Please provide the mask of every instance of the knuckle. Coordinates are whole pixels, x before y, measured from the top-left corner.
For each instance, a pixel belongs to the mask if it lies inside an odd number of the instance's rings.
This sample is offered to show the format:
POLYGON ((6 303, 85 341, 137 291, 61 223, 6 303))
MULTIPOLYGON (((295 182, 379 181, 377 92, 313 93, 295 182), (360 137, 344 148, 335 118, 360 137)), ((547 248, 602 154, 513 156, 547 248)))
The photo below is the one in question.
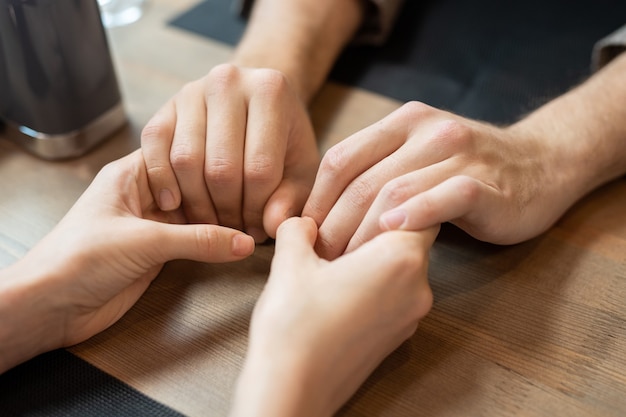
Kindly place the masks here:
POLYGON ((462 201, 467 204, 471 204, 477 202, 480 196, 480 188, 478 182, 473 178, 469 176, 465 175, 460 175, 454 178, 455 183, 454 187, 457 194, 460 195, 462 201))
POLYGON ((228 63, 224 63, 216 66, 210 71, 207 77, 210 84, 216 86, 230 86, 239 79, 240 74, 240 70, 237 66, 228 63))
POLYGON ((232 184, 238 181, 239 173, 238 174, 237 164, 230 160, 221 158, 215 158, 207 161, 207 164, 205 170, 205 180, 207 184, 227 185, 232 184))
POLYGON ((437 123, 430 137, 430 141, 433 146, 442 147, 452 150, 457 153, 472 148, 474 143, 474 136, 471 127, 464 123, 458 120, 447 118, 437 123))
POLYGON ((142 130, 141 135, 141 140, 144 145, 147 143, 156 142, 163 140, 166 136, 170 134, 171 130, 164 122, 157 118, 153 118, 146 124, 142 130))
POLYGON ((165 178, 169 173, 169 167, 168 167, 161 165, 147 165, 146 168, 146 172, 151 181, 165 178))
POLYGON ((399 251, 401 252, 396 253, 394 265, 395 264, 396 271, 408 273, 408 277, 411 279, 414 279, 414 273, 418 271, 422 268, 423 264, 423 259, 421 255, 419 250, 413 244, 407 247, 409 247, 414 250, 399 251))
POLYGON ((184 147, 178 147, 174 146, 170 153, 170 159, 171 165, 174 170, 178 172, 187 172, 191 171, 196 167, 203 163, 203 156, 191 152, 184 147))
POLYGON ((258 93, 271 97, 279 97, 287 90, 288 84, 287 79, 283 73, 277 70, 264 68, 256 71, 255 76, 256 86, 258 93))
POLYGON ((425 115, 430 113, 433 109, 432 107, 422 102, 416 101, 409 101, 401 106, 397 111, 396 114, 401 117, 404 118, 414 119, 425 115))
POLYGON ((276 163, 269 158, 258 157, 246 162, 244 168, 244 179, 246 183, 257 184, 262 184, 270 182, 274 180, 276 176, 275 171, 276 163))
POLYGON ((195 82, 191 82, 184 84, 179 93, 179 97, 186 97, 195 95, 198 92, 199 88, 198 82, 193 81, 195 82))
POLYGON ((196 234, 196 238, 198 249, 198 253, 207 253, 210 258, 217 253, 222 243, 222 237, 219 232, 217 228, 213 227, 205 227, 203 228, 199 228, 196 234))
POLYGON ((349 165, 350 159, 349 154, 341 143, 334 146, 327 151, 321 161, 320 166, 320 171, 325 172, 334 177, 345 169, 345 167, 349 165))
POLYGON ((411 197, 411 185, 409 181, 401 176, 386 183, 381 190, 380 196, 386 204, 386 206, 390 206, 394 207, 400 205, 411 197))
POLYGON ((374 187, 371 182, 364 178, 357 178, 348 188, 346 192, 346 196, 350 202, 354 207, 361 208, 365 208, 369 207, 376 196, 377 191, 374 187))

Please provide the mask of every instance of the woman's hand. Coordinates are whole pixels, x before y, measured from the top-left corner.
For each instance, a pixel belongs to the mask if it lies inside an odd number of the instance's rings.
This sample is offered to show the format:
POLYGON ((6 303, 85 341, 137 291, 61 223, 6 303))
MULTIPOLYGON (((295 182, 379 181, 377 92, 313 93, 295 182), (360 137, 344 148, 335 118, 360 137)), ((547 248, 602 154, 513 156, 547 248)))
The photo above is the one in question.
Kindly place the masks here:
POLYGON ((391 232, 382 234, 353 252, 331 262, 319 258, 313 248, 317 235, 317 229, 312 219, 291 218, 278 228, 276 248, 269 280, 253 313, 247 359, 239 382, 233 415, 312 416, 330 416, 349 398, 382 360, 415 332, 418 322, 432 307, 432 294, 427 279, 428 253, 437 233, 437 227, 421 232, 391 232))
POLYGON ((159 272, 165 262, 176 259, 187 259, 205 262, 223 262, 239 260, 249 256, 254 250, 253 238, 235 230, 213 225, 196 225, 182 224, 185 216, 179 211, 164 212, 157 207, 149 188, 146 170, 141 152, 137 152, 109 164, 101 170, 89 187, 58 225, 22 259, 0 273, 0 315, 3 328, 0 332, 0 372, 41 352, 83 341, 113 324, 136 302, 159 272))

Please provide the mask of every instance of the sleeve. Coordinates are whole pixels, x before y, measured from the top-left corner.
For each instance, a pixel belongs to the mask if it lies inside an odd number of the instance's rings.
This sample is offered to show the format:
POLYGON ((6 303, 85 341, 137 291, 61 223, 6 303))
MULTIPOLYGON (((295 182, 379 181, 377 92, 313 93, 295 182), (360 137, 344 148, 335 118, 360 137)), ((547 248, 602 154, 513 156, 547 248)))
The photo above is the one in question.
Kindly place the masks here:
POLYGON ((597 71, 618 55, 626 50, 626 24, 619 29, 596 43, 592 52, 592 70, 597 71))
MULTIPOLYGON (((364 6, 365 14, 364 21, 355 38, 354 42, 361 44, 380 44, 384 43, 392 29, 396 18, 405 0, 361 0, 364 6)), ((253 5, 254 0, 234 0, 233 5, 235 12, 244 17, 248 17, 253 5)))
POLYGON ((392 29, 397 16, 405 0, 364 0, 365 14, 364 22, 355 39, 355 43, 365 43, 378 45, 384 43, 392 29))
POLYGON ((254 0, 234 0, 232 3, 233 10, 238 14, 243 17, 248 17, 250 13, 254 0))

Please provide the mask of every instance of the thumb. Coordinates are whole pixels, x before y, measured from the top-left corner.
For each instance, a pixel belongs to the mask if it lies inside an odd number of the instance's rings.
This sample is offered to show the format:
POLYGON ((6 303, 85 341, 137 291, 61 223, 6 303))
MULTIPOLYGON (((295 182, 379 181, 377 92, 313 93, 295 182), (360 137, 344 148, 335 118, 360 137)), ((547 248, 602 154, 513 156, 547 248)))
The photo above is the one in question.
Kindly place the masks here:
POLYGON ((240 231, 222 226, 203 224, 170 224, 154 222, 150 222, 147 235, 147 245, 153 247, 159 262, 164 262, 177 259, 184 259, 205 262, 228 262, 240 260, 250 255, 254 252, 255 245, 252 237, 240 231))
POLYGON ((313 247, 317 236, 317 226, 314 220, 310 218, 293 217, 288 219, 278 227, 275 248, 275 258, 276 262, 291 264, 292 267, 301 266, 304 261, 311 257, 317 258, 313 247))
POLYGON ((287 219, 293 216, 299 216, 311 190, 311 184, 287 178, 285 177, 271 196, 265 206, 263 218, 264 229, 269 236, 275 238, 278 227, 287 219))

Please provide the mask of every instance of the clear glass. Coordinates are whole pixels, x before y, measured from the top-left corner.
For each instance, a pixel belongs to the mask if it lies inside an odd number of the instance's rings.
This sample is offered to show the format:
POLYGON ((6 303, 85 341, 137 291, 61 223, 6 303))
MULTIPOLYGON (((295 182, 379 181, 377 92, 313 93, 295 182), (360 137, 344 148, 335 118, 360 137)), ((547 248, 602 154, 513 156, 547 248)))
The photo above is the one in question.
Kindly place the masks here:
POLYGON ((102 20, 105 27, 115 27, 129 24, 135 22, 142 16, 145 0, 98 0, 99 5, 100 7, 102 20))

